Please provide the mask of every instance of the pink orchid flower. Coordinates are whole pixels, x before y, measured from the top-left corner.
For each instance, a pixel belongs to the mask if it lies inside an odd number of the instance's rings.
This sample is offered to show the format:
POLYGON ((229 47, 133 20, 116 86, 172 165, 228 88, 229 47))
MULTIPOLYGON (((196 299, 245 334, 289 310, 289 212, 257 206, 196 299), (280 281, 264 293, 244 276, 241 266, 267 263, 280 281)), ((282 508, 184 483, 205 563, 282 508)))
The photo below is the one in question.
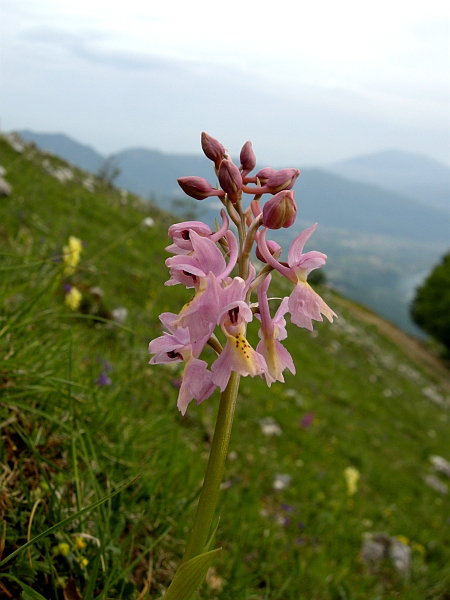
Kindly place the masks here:
POLYGON ((216 276, 219 281, 225 279, 230 274, 236 263, 238 255, 238 248, 236 239, 233 233, 229 230, 225 232, 225 237, 228 243, 230 253, 228 265, 226 264, 224 256, 213 240, 198 234, 195 230, 191 229, 189 234, 189 238, 192 245, 192 252, 188 255, 179 255, 169 258, 165 261, 170 270, 171 277, 164 285, 174 285, 181 283, 188 288, 199 286, 199 279, 204 278, 211 272, 216 276))
POLYGON ((199 221, 188 221, 174 224, 169 227, 168 233, 169 237, 173 240, 173 244, 166 247, 166 251, 176 254, 188 254, 193 251, 193 247, 190 237, 190 232, 194 231, 202 237, 206 237, 214 242, 219 241, 225 234, 229 226, 229 220, 223 208, 220 213, 222 218, 222 225, 218 231, 213 232, 207 224, 199 221))
POLYGON ((198 358, 198 352, 192 347, 188 330, 184 328, 175 328, 174 325, 177 315, 170 313, 164 313, 160 315, 160 320, 170 333, 164 332, 164 335, 151 341, 149 345, 149 352, 156 355, 150 359, 149 364, 157 364, 177 362, 184 362, 185 366, 178 397, 177 406, 183 416, 190 402, 194 399, 199 403, 211 396, 216 387, 212 382, 212 375, 206 362, 198 358))
POLYGON ((290 354, 279 341, 287 338, 286 323, 284 316, 288 311, 288 297, 283 299, 272 320, 270 313, 267 294, 271 279, 271 275, 268 275, 264 281, 258 288, 259 315, 255 315, 261 320, 261 327, 259 333, 261 340, 258 344, 256 351, 260 353, 265 358, 270 376, 265 378, 269 387, 273 381, 285 382, 282 374, 285 368, 288 368, 292 374, 296 373, 295 367, 292 358, 290 354))
POLYGON ((242 301, 229 303, 220 313, 218 321, 227 340, 224 349, 212 366, 212 382, 223 391, 227 385, 232 371, 236 372, 245 377, 249 374, 252 378, 256 375, 270 377, 264 357, 253 349, 245 337, 246 323, 252 320, 252 312, 248 305, 242 301))
POLYGON ((171 278, 167 281, 165 285, 174 285, 180 282, 188 288, 195 288, 195 295, 181 310, 174 322, 174 327, 184 327, 188 329, 193 347, 203 344, 204 338, 209 339, 217 322, 217 316, 220 309, 219 296, 221 288, 220 283, 229 276, 236 263, 238 251, 236 238, 230 230, 225 233, 230 253, 228 266, 221 251, 211 239, 199 235, 191 229, 190 235, 193 251, 188 255, 177 255, 166 260, 166 264, 170 267, 171 278))
POLYGON ((311 251, 303 254, 304 245, 316 228, 316 224, 300 233, 291 243, 288 254, 288 266, 275 259, 270 252, 265 239, 267 228, 262 230, 258 239, 258 246, 260 253, 266 262, 296 285, 289 298, 288 305, 292 323, 312 331, 312 320, 323 321, 322 314, 326 316, 329 321, 333 323, 333 317, 337 315, 311 287, 307 281, 307 276, 311 271, 324 265, 327 258, 325 254, 315 251, 311 251))

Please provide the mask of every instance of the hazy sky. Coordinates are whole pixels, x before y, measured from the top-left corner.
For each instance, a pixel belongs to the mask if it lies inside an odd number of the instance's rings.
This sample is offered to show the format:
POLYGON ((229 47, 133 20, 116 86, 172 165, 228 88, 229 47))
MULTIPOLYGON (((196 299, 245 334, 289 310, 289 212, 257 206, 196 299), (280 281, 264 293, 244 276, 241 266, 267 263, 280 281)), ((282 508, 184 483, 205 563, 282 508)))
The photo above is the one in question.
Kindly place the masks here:
POLYGON ((204 130, 216 137, 236 156, 245 140, 251 139, 258 157, 273 165, 308 166, 392 147, 422 153, 450 164, 450 5, 442 0, 314 1, 277 0, 272 3, 252 0, 160 2, 144 0, 1 0, 1 71, 0 114, 2 130, 28 128, 43 132, 64 132, 106 154, 136 145, 171 152, 200 153, 200 132, 204 130))

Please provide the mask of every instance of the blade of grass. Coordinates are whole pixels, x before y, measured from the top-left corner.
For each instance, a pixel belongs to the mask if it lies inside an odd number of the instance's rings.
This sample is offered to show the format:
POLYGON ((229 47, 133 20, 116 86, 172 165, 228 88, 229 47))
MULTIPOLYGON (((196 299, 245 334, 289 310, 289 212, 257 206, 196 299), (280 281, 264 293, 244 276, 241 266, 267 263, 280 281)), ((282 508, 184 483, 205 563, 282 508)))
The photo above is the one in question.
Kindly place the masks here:
POLYGON ((23 591, 27 596, 27 598, 34 600, 47 600, 46 598, 26 584, 22 582, 14 576, 7 574, 3 574, 1 575, 11 580, 20 585, 23 591))

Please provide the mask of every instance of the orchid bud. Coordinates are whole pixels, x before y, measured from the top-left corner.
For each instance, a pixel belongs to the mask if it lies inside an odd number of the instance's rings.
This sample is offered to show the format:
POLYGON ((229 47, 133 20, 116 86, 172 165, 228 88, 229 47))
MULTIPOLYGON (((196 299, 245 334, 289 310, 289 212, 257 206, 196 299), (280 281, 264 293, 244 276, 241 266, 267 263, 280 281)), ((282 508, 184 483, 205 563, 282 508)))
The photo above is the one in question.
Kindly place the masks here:
POLYGON ((266 202, 263 208, 263 225, 269 229, 289 228, 294 223, 297 213, 297 208, 293 192, 283 190, 273 196, 270 200, 266 202))
POLYGON ((216 170, 219 167, 220 163, 226 156, 226 151, 222 144, 216 139, 202 131, 201 138, 201 144, 205 155, 211 160, 215 163, 216 170))
MULTIPOLYGON (((266 240, 266 244, 270 254, 276 258, 281 254, 281 250, 282 250, 281 246, 278 244, 273 240, 266 240)), ((255 252, 256 256, 260 261, 265 263, 267 262, 261 254, 257 245, 256 247, 256 251, 255 252)))
POLYGON ((202 200, 211 196, 224 196, 224 191, 215 189, 211 185, 206 179, 195 176, 188 176, 186 177, 182 177, 177 179, 179 185, 186 194, 198 200, 202 200))
POLYGON ((290 190, 293 186, 300 173, 299 169, 287 168, 289 169, 284 169, 274 172, 267 180, 265 186, 270 192, 274 194, 283 190, 290 190))
POLYGON ((260 181, 261 185, 264 185, 272 175, 276 173, 277 171, 271 167, 266 167, 262 169, 256 174, 256 178, 260 181))
POLYGON ((241 150, 240 156, 240 160, 242 169, 242 176, 244 176, 255 168, 256 164, 256 157, 253 151, 251 142, 247 141, 244 145, 241 150))
POLYGON ((218 171, 218 177, 221 188, 225 191, 233 203, 237 201, 238 194, 242 189, 242 176, 237 166, 229 159, 225 159, 221 161, 218 171))

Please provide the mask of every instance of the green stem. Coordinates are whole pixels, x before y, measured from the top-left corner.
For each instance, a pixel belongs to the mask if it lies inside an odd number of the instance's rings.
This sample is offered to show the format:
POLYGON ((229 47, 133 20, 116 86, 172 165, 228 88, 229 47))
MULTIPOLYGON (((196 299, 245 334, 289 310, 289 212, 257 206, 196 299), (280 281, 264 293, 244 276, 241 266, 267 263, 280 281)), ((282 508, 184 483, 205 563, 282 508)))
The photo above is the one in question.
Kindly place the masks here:
POLYGON ((218 498, 226 461, 240 378, 238 373, 232 372, 227 386, 221 395, 220 404, 209 458, 203 485, 198 504, 193 526, 182 561, 183 563, 204 552, 210 533, 218 498))

